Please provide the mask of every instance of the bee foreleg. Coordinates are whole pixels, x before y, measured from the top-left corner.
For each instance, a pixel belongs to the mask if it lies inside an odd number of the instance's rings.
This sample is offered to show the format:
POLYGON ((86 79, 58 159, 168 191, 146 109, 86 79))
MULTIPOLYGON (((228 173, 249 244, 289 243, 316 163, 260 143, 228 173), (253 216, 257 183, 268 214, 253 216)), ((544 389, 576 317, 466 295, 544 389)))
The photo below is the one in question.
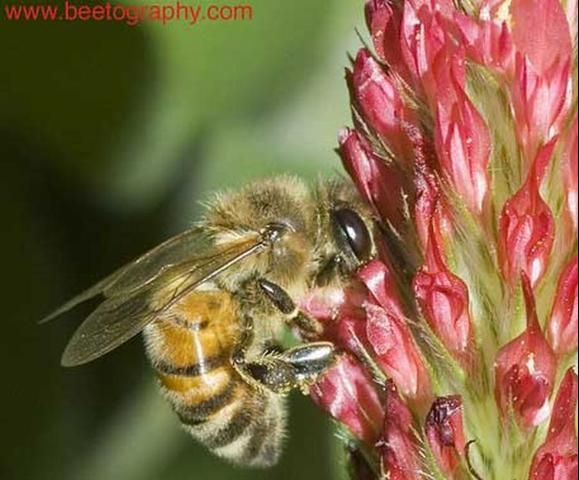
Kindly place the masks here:
POLYGON ((246 349, 241 346, 232 356, 233 367, 250 383, 254 383, 258 388, 265 388, 275 393, 284 394, 295 388, 299 388, 302 392, 307 392, 308 386, 335 361, 335 348, 331 342, 314 342, 292 348, 282 353, 265 353, 253 358, 248 358, 246 349))
POLYGON ((271 302, 285 317, 288 324, 297 327, 302 337, 306 339, 314 339, 319 337, 323 330, 320 322, 300 310, 299 309, 286 291, 278 285, 265 279, 260 279, 258 282, 260 288, 265 295, 271 302))

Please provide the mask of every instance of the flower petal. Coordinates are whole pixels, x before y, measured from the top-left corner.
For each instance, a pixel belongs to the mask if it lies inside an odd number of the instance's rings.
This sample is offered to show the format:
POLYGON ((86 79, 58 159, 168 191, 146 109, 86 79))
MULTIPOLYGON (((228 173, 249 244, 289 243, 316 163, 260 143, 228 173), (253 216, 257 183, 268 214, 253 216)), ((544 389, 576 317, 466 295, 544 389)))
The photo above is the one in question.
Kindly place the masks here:
POLYGON ((440 397, 434 402, 427 416, 425 424, 425 431, 429 446, 440 467, 444 473, 452 478, 455 471, 460 464, 460 458, 463 454, 465 450, 465 443, 463 423, 462 402, 460 396, 454 395, 455 396, 440 397))
POLYGON ((572 55, 571 36, 569 26, 564 10, 559 0, 512 0, 510 10, 512 18, 513 39, 517 50, 529 58, 535 70, 541 75, 545 72, 558 60, 566 60, 572 55))
POLYGON ((345 354, 338 359, 336 364, 323 374, 321 378, 311 387, 310 392, 312 399, 321 407, 326 410, 337 420, 344 424, 359 439, 372 445, 378 440, 384 416, 383 408, 380 402, 372 380, 358 361, 349 355, 345 354))
POLYGON ((530 471, 529 480, 569 480, 576 479, 578 474, 578 454, 577 439, 573 419, 576 415, 578 390, 577 376, 571 369, 566 372, 560 387, 555 401, 551 420, 546 441, 535 453, 530 471))
POLYGON ((390 480, 417 480, 421 478, 418 458, 419 454, 412 428, 413 421, 411 412, 400 397, 395 386, 392 382, 388 382, 386 389, 386 409, 383 434, 378 444, 378 448, 381 455, 382 468, 390 480))
POLYGON ((530 277, 532 285, 536 285, 544 274, 551 251, 554 239, 554 220, 548 205, 543 201, 539 193, 539 188, 548 165, 556 143, 555 139, 540 150, 530 171, 527 180, 521 189, 510 199, 504 205, 499 222, 499 256, 501 268, 504 276, 508 283, 512 286, 517 282, 521 271, 530 277))
POLYGON ((556 294, 548 324, 548 339, 554 351, 559 355, 563 355, 577 350, 578 344, 578 259, 577 256, 566 266, 559 279, 556 294))
POLYGON ((495 393, 498 404, 503 414, 513 410, 521 426, 525 428, 536 426, 545 420, 550 412, 549 399, 555 377, 556 363, 555 356, 540 330, 531 285, 527 277, 523 276, 522 281, 527 313, 527 327, 522 334, 500 349, 495 362, 495 393))

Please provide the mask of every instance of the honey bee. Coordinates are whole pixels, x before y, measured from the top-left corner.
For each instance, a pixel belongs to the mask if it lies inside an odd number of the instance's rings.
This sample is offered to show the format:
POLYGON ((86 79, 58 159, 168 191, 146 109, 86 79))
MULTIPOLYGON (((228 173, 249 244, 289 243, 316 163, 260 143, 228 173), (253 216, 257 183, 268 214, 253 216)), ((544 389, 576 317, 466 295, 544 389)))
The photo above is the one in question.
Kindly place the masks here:
POLYGON ((74 333, 62 356, 62 366, 74 366, 90 362, 118 347, 142 331, 147 354, 158 376, 160 387, 185 429, 215 454, 239 465, 261 467, 273 466, 280 456, 286 420, 285 395, 293 389, 307 390, 308 386, 335 361, 338 352, 330 342, 316 341, 322 329, 320 323, 299 309, 300 302, 312 289, 339 284, 355 269, 375 255, 375 226, 370 212, 358 196, 353 185, 344 181, 319 181, 312 190, 297 178, 284 176, 258 181, 240 190, 218 194, 208 206, 204 219, 190 229, 172 238, 115 272, 62 306, 43 321, 51 320, 96 295, 104 299, 74 333), (304 343, 283 351, 278 345, 287 326, 300 332, 304 343))

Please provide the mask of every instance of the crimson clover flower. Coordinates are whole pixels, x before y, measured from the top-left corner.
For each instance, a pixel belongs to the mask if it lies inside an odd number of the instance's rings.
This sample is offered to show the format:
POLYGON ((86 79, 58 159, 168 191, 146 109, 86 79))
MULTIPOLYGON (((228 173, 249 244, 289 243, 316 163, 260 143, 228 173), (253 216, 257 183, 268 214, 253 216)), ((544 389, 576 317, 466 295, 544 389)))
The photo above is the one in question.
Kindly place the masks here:
POLYGON ((383 241, 380 257, 363 266, 344 289, 308 299, 302 306, 324 323, 324 337, 345 351, 337 362, 312 388, 312 399, 342 425, 352 458, 351 477, 399 480, 428 479, 500 479, 565 480, 577 475, 577 285, 577 0, 366 0, 365 9, 370 41, 359 50, 346 74, 354 125, 339 132, 339 151, 344 167, 382 225, 383 241))

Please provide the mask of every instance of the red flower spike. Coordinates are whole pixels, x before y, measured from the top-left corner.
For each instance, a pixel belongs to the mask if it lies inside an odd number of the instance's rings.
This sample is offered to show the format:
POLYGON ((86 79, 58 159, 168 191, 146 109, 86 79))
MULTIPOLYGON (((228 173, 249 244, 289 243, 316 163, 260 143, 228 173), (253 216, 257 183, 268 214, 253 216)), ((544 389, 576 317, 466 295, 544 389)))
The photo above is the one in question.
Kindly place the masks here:
POLYGON ((332 417, 347 426, 354 435, 362 441, 372 445, 378 440, 384 416, 384 412, 372 380, 359 362, 349 355, 344 354, 338 360, 336 364, 327 371, 321 377, 310 389, 311 398, 322 408, 330 413, 332 417))
POLYGON ((534 457, 530 471, 529 480, 575 480, 578 475, 578 443, 573 420, 576 414, 578 391, 577 375, 570 368, 564 376, 555 401, 546 441, 537 451, 534 457))
POLYGON ((469 310, 469 297, 467 285, 449 270, 444 261, 440 243, 440 233, 435 230, 435 223, 433 219, 426 256, 426 263, 419 272, 415 275, 412 286, 417 300, 425 318, 435 333, 445 346, 463 365, 468 366, 471 359, 472 333, 472 323, 469 310))
MULTIPOLYGON (((324 323, 323 337, 352 355, 371 375, 378 369, 388 378, 387 392, 378 392, 385 410, 383 428, 375 445, 365 444, 364 459, 381 459, 369 469, 353 455, 354 477, 386 476, 391 480, 418 480, 438 473, 445 478, 477 477, 500 477, 505 471, 520 480, 567 480, 577 475, 577 439, 572 429, 578 379, 565 379, 553 405, 556 373, 577 352, 577 265, 575 236, 577 232, 577 125, 576 58, 577 0, 474 0, 464 3, 451 0, 365 0, 366 21, 375 50, 361 49, 346 76, 351 98, 354 128, 340 134, 340 152, 346 169, 379 221, 392 225, 409 250, 409 261, 391 261, 396 249, 387 247, 349 279, 347 286, 334 284, 299 302, 324 323), (476 335, 470 304, 501 310, 494 300, 512 303, 522 278, 528 325, 513 339, 514 324, 488 326, 501 335, 476 335), (471 375, 489 377, 501 419, 498 430, 485 428, 484 406, 468 393, 471 375), (523 450, 518 442, 503 442, 497 452, 496 443, 508 436, 514 421, 523 439, 539 423, 551 429, 539 454, 533 441, 523 450), (471 231, 455 227, 465 213, 486 228, 496 227, 483 245, 453 241, 471 231), (481 259, 469 267, 469 287, 450 270, 446 255, 481 259), (476 433, 477 450, 496 457, 470 465, 463 430, 467 417, 469 430, 476 433), (429 372, 445 371, 437 377, 436 392, 452 392, 462 396, 434 399, 429 372), (558 288, 542 288, 547 271, 558 276, 558 288), (535 309, 534 288, 540 313, 551 311, 542 332, 535 309), (499 155, 506 164, 488 172, 492 153, 499 155), (496 281, 492 294, 470 287, 496 281), (549 204, 540 196, 549 170, 549 204), (495 363, 483 362, 478 353, 495 356, 495 363), (436 355, 435 345, 444 345, 448 354, 436 355), (491 279, 493 270, 501 270, 501 279, 491 279), (430 411, 424 427, 416 423, 430 411), (555 231, 561 248, 553 250, 555 231), (417 332, 421 320, 431 325, 417 332), (452 208, 457 198, 465 208, 452 208), (556 153, 556 169, 549 168, 556 153)), ((366 423, 333 409, 359 432, 366 423)))
POLYGON ((373 153, 368 141, 359 134, 356 130, 344 129, 339 134, 340 153, 344 166, 355 183, 362 195, 381 217, 389 220, 396 227, 401 226, 404 222, 402 199, 405 191, 402 173, 396 165, 386 163, 384 159, 379 158, 373 153))
POLYGON ((416 480, 421 479, 418 458, 418 454, 412 429, 412 415, 405 403, 401 399, 394 384, 390 380, 386 388, 386 409, 383 435, 378 444, 379 451, 383 470, 390 480, 416 480))
POLYGON ((352 76, 352 85, 356 102, 360 109, 366 123, 379 135, 395 156, 401 157, 412 161, 412 145, 404 130, 404 125, 408 123, 414 123, 410 111, 403 102, 394 83, 385 73, 381 66, 374 60, 366 49, 361 49, 357 55, 352 76))
POLYGON ((491 141, 488 129, 482 117, 467 97, 458 81, 455 77, 452 82, 452 87, 446 90, 453 90, 455 98, 450 103, 444 104, 443 100, 439 100, 437 114, 436 144, 441 166, 453 185, 462 197, 470 211, 481 216, 489 188, 488 164, 490 159, 491 141))
POLYGON ((541 148, 529 173, 527 180, 521 189, 510 199, 504 205, 499 222, 499 259, 503 275, 512 287, 517 281, 522 270, 531 280, 534 287, 544 274, 551 251, 554 238, 554 222, 550 209, 540 196, 539 188, 554 149, 557 138, 541 148))
POLYGON ((577 235, 578 223, 578 165, 579 161, 578 154, 578 126, 577 115, 572 125, 566 140, 566 145, 564 155, 563 165, 564 185, 566 193, 567 205, 567 211, 572 227, 572 231, 577 235))
POLYGON ((429 446, 442 471, 451 478, 454 478, 453 474, 460 463, 460 458, 463 454, 465 450, 465 442, 463 425, 462 402, 460 396, 437 397, 427 416, 425 424, 425 431, 429 446))
POLYGON ((556 372, 556 360, 553 352, 541 332, 537 317, 534 299, 529 279, 523 274, 522 282, 527 314, 527 326, 524 332, 499 350, 495 364, 495 394, 497 402, 503 413, 507 414, 512 409, 520 425, 524 428, 530 428, 539 424, 547 418, 550 412, 549 400, 556 372))
POLYGON ((510 7, 513 39, 517 50, 528 58, 539 76, 544 74, 558 61, 567 61, 572 55, 571 35, 569 25, 562 5, 559 0, 512 0, 510 7))
POLYGON ((559 279, 555 298, 547 328, 548 339, 553 349, 557 355, 563 355, 577 350, 578 346, 578 260, 576 255, 562 273, 559 279))
POLYGON ((380 261, 372 261, 360 271, 359 276, 366 285, 373 297, 365 306, 367 322, 366 331, 368 342, 371 346, 377 362, 388 376, 392 378, 403 395, 419 402, 429 398, 431 394, 430 382, 420 354, 407 325, 407 320, 402 311, 399 300, 394 291, 390 273, 380 261))

